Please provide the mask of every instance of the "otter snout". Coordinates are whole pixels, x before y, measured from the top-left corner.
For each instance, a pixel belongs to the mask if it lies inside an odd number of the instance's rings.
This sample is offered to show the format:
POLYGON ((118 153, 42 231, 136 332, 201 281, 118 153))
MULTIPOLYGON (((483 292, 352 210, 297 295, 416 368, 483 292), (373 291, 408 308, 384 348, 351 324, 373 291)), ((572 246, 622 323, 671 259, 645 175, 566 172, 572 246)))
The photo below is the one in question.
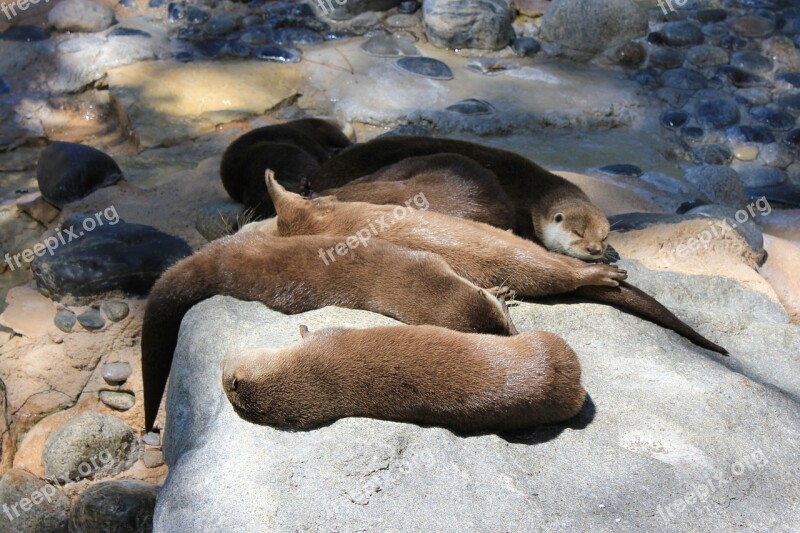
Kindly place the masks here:
POLYGON ((592 244, 592 245, 587 246, 587 251, 590 255, 595 256, 599 256, 602 252, 603 251, 601 246, 592 244))

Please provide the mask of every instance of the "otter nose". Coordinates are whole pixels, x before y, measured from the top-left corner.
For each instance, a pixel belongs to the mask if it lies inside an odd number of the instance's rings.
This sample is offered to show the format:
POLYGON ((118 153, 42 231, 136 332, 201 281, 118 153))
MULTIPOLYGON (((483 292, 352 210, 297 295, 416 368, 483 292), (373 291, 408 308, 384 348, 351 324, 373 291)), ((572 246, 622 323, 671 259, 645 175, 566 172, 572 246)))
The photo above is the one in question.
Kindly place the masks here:
POLYGON ((601 253, 601 248, 595 245, 591 245, 587 247, 587 249, 588 253, 592 255, 597 255, 601 253))
POLYGON ((225 364, 223 368, 223 387, 228 392, 236 392, 240 384, 242 376, 241 375, 241 369, 237 368, 231 368, 231 365, 225 364))

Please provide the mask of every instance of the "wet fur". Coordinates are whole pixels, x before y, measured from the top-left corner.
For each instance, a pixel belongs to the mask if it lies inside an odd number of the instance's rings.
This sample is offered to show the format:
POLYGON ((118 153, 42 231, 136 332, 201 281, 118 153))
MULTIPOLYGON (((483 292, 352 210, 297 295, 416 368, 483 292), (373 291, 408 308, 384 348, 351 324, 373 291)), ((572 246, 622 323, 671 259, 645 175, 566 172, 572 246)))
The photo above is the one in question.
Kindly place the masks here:
POLYGON ((291 429, 311 429, 345 417, 357 416, 446 427, 463 432, 511 430, 566 420, 578 413, 584 402, 586 393, 580 383, 581 369, 576 355, 563 339, 553 333, 527 332, 510 338, 460 333, 432 326, 356 329, 327 329, 305 335, 299 344, 280 350, 255 350, 226 358, 223 363, 223 386, 238 415, 251 422, 291 429))
POLYGON ((256 232, 239 234, 216 241, 166 271, 152 289, 145 311, 142 335, 142 367, 144 386, 146 425, 148 430, 152 428, 167 381, 182 319, 192 306, 215 295, 226 295, 246 301, 258 301, 279 312, 294 314, 333 305, 376 312, 410 324, 433 324, 461 331, 507 335, 516 333, 504 304, 488 292, 460 277, 438 256, 375 241, 367 247, 355 249, 326 267, 317 250, 330 248, 343 241, 345 237, 303 237, 288 239, 267 236, 256 232))

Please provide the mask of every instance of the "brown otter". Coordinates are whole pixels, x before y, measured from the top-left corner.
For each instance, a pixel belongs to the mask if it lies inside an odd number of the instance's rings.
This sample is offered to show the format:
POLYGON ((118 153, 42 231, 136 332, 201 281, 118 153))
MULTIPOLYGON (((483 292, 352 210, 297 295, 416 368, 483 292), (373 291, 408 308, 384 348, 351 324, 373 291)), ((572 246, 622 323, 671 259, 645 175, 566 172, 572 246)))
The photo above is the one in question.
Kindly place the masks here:
POLYGON ((378 237, 394 244, 438 254, 459 274, 481 287, 506 286, 521 296, 534 298, 544 296, 569 293, 619 307, 679 333, 700 346, 726 355, 726 350, 701 336, 654 299, 633 286, 623 283, 627 273, 613 266, 588 263, 563 255, 550 252, 535 243, 488 225, 427 211, 419 211, 403 206, 383 206, 354 202, 341 202, 332 196, 308 200, 287 191, 267 172, 267 187, 277 211, 276 220, 268 222, 274 232, 282 236, 305 235, 332 235, 353 234, 367 227, 379 229, 378 237))
POLYGON ((386 167, 374 173, 357 179, 341 187, 320 192, 322 196, 334 196, 341 201, 356 201, 382 205, 401 205, 416 194, 423 193, 429 202, 429 210, 488 224, 504 229, 515 229, 515 208, 501 186, 496 176, 473 160, 457 154, 436 154, 428 156, 412 157, 386 167))
POLYGON ((600 260, 607 250, 605 241, 610 230, 607 218, 588 198, 579 187, 539 166, 516 153, 464 141, 412 136, 397 136, 377 139, 364 144, 352 146, 322 165, 308 177, 309 186, 314 191, 323 191, 341 187, 353 180, 376 172, 385 167, 408 158, 445 153, 457 154, 470 158, 495 175, 516 209, 516 227, 523 230, 522 236, 531 238, 524 233, 531 225, 536 238, 548 249, 586 260, 600 260))
POLYGON ((192 306, 215 295, 225 295, 248 301, 259 301, 280 312, 292 314, 332 305, 367 310, 386 315, 409 324, 433 324, 461 331, 508 335, 516 333, 503 302, 495 297, 497 290, 486 291, 455 274, 443 259, 433 254, 402 248, 377 240, 337 255, 335 261, 326 260, 319 253, 344 241, 344 237, 320 237, 276 238, 257 233, 244 233, 214 241, 195 254, 181 261, 165 272, 152 289, 145 311, 142 335, 142 368, 144 385, 146 428, 152 429, 167 380, 182 318, 192 306))
POLYGON ((303 339, 299 344, 283 349, 261 349, 227 357, 223 362, 223 387, 236 412, 248 421, 291 429, 311 429, 344 417, 358 416, 447 427, 462 432, 510 430, 567 420, 579 412, 585 400, 579 360, 563 338, 551 333, 529 331, 513 337, 500 337, 456 332, 433 326, 403 326, 366 329, 331 328, 309 334, 307 328, 301 328, 303 339))
POLYGON ((231 198, 244 204, 252 216, 260 219, 275 215, 264 185, 263 174, 267 168, 280 169, 282 182, 290 191, 301 192, 307 176, 333 155, 351 143, 335 124, 319 119, 303 119, 286 123, 258 128, 239 137, 225 151, 220 168, 223 185, 231 198))

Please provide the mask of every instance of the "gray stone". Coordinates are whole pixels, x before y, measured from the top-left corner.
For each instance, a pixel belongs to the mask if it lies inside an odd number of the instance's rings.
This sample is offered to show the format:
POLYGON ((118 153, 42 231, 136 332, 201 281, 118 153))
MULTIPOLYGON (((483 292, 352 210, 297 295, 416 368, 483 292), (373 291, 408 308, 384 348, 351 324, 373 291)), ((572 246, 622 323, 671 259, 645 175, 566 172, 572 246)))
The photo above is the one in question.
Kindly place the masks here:
POLYGON ((506 47, 514 36, 512 21, 510 0, 426 0, 423 5, 423 20, 425 31, 430 42, 437 46, 447 48, 471 48, 497 50, 506 47))
POLYGON ((111 408, 120 411, 127 411, 134 407, 135 403, 135 397, 132 393, 123 391, 114 391, 104 390, 99 392, 99 398, 102 403, 111 408))
POLYGON ((149 431, 142 437, 142 441, 149 446, 161 446, 161 433, 157 433, 154 431, 149 431))
POLYGON ((49 11, 47 19, 49 24, 60 31, 85 32, 96 32, 101 31, 111 26, 115 20, 114 10, 110 7, 90 0, 61 0, 49 11))
POLYGON ((128 304, 122 301, 114 300, 104 302, 101 306, 101 309, 112 322, 119 322, 128 316, 129 312, 129 308, 128 304))
POLYGON ((85 412, 51 433, 46 442, 42 458, 45 468, 45 478, 62 483, 75 481, 100 474, 113 474, 126 470, 138 460, 140 453, 140 443, 129 426, 121 420, 113 416, 92 412, 85 412))
POLYGON ((686 170, 683 178, 693 184, 699 189, 713 202, 732 207, 738 208, 744 206, 747 200, 741 180, 737 172, 728 167, 720 165, 705 165, 692 167, 686 170))
POLYGON ((15 468, 7 471, 0 480, 0 507, 3 511, 0 515, 0 533, 67 533, 67 519, 70 506, 69 501, 59 488, 40 479, 27 471, 15 468))
POLYGON ((131 365, 127 362, 113 362, 104 364, 102 370, 102 377, 109 385, 118 385, 124 383, 130 376, 132 372, 131 365))
POLYGON ((688 51, 687 56, 688 61, 693 65, 700 68, 719 65, 727 63, 729 59, 728 52, 718 47, 710 45, 702 45, 693 47, 688 51))
POLYGON ((145 467, 150 468, 156 468, 164 464, 163 455, 161 450, 146 450, 143 455, 142 459, 145 467))
POLYGON ((785 182, 788 175, 782 170, 777 168, 765 166, 760 163, 744 162, 737 162, 731 166, 738 172, 745 187, 761 187, 774 185, 785 182))
POLYGON ((58 329, 66 333, 70 333, 73 329, 77 321, 76 315, 71 311, 67 309, 60 309, 56 314, 54 318, 54 323, 58 329))
POLYGON ((89 309, 77 316, 78 322, 85 328, 89 330, 97 330, 102 329, 105 325, 105 320, 98 310, 94 309, 89 309))
POLYGON ((728 279, 649 271, 626 260, 630 282, 650 292, 683 319, 732 351, 732 357, 724 359, 699 349, 673 333, 607 306, 581 303, 518 304, 511 311, 519 330, 547 330, 563 335, 581 359, 584 384, 593 400, 582 416, 571 424, 545 427, 510 435, 458 436, 444 429, 358 418, 344 419, 315 431, 289 432, 248 424, 235 415, 220 386, 220 361, 224 355, 252 348, 279 347, 298 342, 300 323, 314 330, 330 326, 370 327, 393 322, 377 315, 331 308, 287 317, 258 304, 217 297, 199 304, 185 316, 175 356, 168 399, 165 457, 170 468, 155 511, 155 531, 245 531, 253 528, 274 531, 516 531, 524 528, 551 531, 644 531, 729 530, 732 524, 769 529, 800 528, 796 499, 796 449, 792 444, 800 428, 800 374, 800 334, 777 303, 728 279), (677 512, 673 502, 694 493, 696 487, 713 479, 716 472, 725 480, 677 512), (670 513, 665 523, 658 510, 670 513))
POLYGON ((195 221, 195 229, 208 240, 212 241, 234 233, 236 232, 239 226, 239 222, 243 214, 243 205, 237 202, 226 200, 221 201, 217 201, 202 207, 197 214, 195 221))
POLYGON ((759 153, 759 161, 766 165, 783 169, 785 169, 794 162, 794 157, 791 149, 786 145, 782 143, 771 143, 763 146, 759 153))
POLYGON ((667 45, 680 47, 684 46, 699 45, 704 41, 704 36, 700 26, 692 22, 684 21, 676 21, 664 24, 659 31, 667 45))
POLYGON ((150 533, 153 529, 153 514, 159 490, 158 486, 139 481, 124 480, 122 481, 105 481, 93 485, 83 492, 70 513, 69 518, 70 531, 74 533, 92 533, 96 532, 115 533, 150 533))
POLYGON ((648 24, 646 11, 634 2, 627 0, 594 0, 590 2, 583 0, 555 0, 545 13, 541 24, 542 36, 547 40, 558 44, 567 55, 594 55, 608 49, 612 44, 643 35, 647 32, 648 24))

